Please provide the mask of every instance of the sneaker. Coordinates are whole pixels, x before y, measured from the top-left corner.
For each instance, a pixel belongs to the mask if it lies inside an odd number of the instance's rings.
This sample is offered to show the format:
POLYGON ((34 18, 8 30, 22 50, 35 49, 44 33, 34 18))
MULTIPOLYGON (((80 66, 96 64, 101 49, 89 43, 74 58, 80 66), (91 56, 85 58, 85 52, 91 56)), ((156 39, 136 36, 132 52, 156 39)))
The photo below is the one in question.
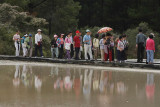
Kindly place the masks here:
POLYGON ((40 56, 43 58, 44 58, 44 56, 40 56))
POLYGON ((37 58, 37 56, 34 57, 37 58))

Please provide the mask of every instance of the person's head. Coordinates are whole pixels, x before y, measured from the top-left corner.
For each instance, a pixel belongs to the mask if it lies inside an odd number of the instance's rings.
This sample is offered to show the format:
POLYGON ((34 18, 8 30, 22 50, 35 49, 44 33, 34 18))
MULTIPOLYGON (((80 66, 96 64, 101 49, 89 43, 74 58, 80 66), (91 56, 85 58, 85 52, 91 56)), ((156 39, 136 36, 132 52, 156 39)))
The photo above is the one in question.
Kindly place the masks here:
POLYGON ((119 36, 119 40, 123 41, 121 40, 123 40, 123 36, 119 36))
POLYGON ((142 33, 142 29, 140 28, 139 27, 139 32, 142 33))
POLYGON ((122 35, 123 39, 125 39, 126 41, 127 36, 128 35, 124 34, 122 35))
POLYGON ((17 30, 16 34, 19 34, 20 32, 21 31, 17 30))
POLYGON ((80 36, 83 34, 80 32, 79 35, 80 36))
POLYGON ((153 33, 149 33, 154 36, 153 37, 154 39, 155 35, 154 33, 153 33))
POLYGON ((106 35, 107 38, 111 38, 112 36, 112 34, 108 33, 106 35))
POLYGON ((105 34, 102 34, 102 38, 105 38, 105 34))
POLYGON ((57 41, 58 35, 55 34, 54 37, 55 41, 56 39, 57 41))
POLYGON ((69 32, 68 35, 72 36, 72 32, 69 32))
POLYGON ((29 34, 29 38, 33 37, 32 36, 32 34, 29 34))
POLYGON ((64 34, 60 34, 61 38, 63 38, 64 34))
POLYGON ((153 35, 151 33, 149 36, 150 39, 153 39, 153 35))
POLYGON ((98 38, 99 36, 99 34, 95 34, 95 38, 98 38))
POLYGON ((29 36, 26 34, 23 36, 26 38, 29 36))
POLYGON ((78 29, 76 32, 76 36, 79 36, 79 32, 80 33, 78 29))
POLYGON ((91 35, 91 31, 88 29, 87 28, 86 33, 87 35, 91 35))
POLYGON ((37 30, 38 34, 41 34, 42 30, 40 29, 37 30))

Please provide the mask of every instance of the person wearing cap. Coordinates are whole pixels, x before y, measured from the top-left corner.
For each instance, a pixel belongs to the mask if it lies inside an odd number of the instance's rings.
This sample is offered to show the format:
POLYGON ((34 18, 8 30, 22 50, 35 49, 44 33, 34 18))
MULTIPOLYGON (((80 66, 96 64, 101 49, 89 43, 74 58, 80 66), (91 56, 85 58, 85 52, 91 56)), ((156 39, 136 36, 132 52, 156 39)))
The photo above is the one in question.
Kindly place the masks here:
POLYGON ((30 35, 24 40, 25 46, 26 44, 27 51, 26 56, 28 53, 28 55, 31 59, 32 55, 33 47, 33 43, 32 34, 28 34, 30 35))
POLYGON ((62 34, 61 33, 60 38, 57 39, 58 48, 59 50, 59 54, 58 58, 62 59, 64 55, 64 39, 63 38, 64 34, 62 34))
POLYGON ((89 54, 90 58, 90 60, 93 60, 92 52, 91 48, 92 48, 91 36, 89 35, 91 35, 91 31, 87 29, 86 32, 86 36, 85 34, 83 38, 84 46, 85 60, 88 60, 88 55, 86 54, 89 54))
POLYGON ((58 57, 58 46, 57 41, 58 35, 55 34, 54 37, 51 42, 51 52, 53 60, 54 58, 55 54, 57 59, 58 57))
POLYGON ((20 33, 18 30, 17 32, 13 37, 14 44, 16 49, 15 54, 17 56, 19 56, 20 52, 20 37, 19 33, 20 33))
POLYGON ((45 57, 43 56, 42 47, 42 40, 41 29, 38 29, 37 32, 38 32, 35 36, 35 57, 37 57, 37 53, 38 49, 41 55, 41 57, 45 57))
POLYGON ((25 39, 29 36, 26 34, 21 38, 21 42, 23 53, 23 57, 26 57, 27 53, 27 50, 25 42, 24 44, 25 39))
POLYGON ((79 40, 81 39, 79 35, 79 33, 80 33, 77 29, 76 34, 74 37, 74 40, 75 52, 76 53, 75 58, 77 60, 79 60, 79 54, 81 42, 80 44, 81 41, 79 40))

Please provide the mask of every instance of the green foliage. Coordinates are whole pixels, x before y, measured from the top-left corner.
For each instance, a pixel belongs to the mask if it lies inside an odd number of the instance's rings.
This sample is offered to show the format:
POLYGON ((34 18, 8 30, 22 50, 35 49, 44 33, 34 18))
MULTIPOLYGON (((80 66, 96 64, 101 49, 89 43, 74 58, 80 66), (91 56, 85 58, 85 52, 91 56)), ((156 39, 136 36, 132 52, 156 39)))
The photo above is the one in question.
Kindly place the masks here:
POLYGON ((147 38, 150 33, 154 33, 155 34, 155 38, 154 38, 156 46, 155 44, 156 51, 155 56, 157 59, 160 55, 159 56, 160 47, 159 49, 160 45, 160 40, 159 35, 156 31, 155 33, 150 27, 149 29, 148 23, 143 22, 141 23, 140 23, 138 27, 126 30, 125 33, 128 37, 127 38, 129 42, 129 48, 128 53, 130 58, 136 58, 137 55, 136 52, 137 54, 136 50, 137 52, 136 47, 136 35, 138 34, 138 30, 139 28, 143 29, 143 32, 146 36, 147 38))

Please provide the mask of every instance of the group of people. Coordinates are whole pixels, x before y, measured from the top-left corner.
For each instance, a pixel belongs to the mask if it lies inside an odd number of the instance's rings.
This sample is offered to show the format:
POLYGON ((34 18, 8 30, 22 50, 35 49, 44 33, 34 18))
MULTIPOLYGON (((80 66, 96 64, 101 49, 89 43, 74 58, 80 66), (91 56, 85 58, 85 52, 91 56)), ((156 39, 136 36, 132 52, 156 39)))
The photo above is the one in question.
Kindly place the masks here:
MULTIPOLYGON (((55 34, 52 39, 50 45, 51 43, 51 57, 54 59, 73 59, 77 60, 82 59, 82 54, 84 51, 84 59, 87 60, 97 60, 99 57, 99 52, 101 55, 101 61, 107 61, 111 62, 116 60, 115 59, 119 62, 125 62, 126 59, 127 61, 127 56, 129 44, 127 40, 127 36, 124 34, 118 38, 117 37, 114 41, 114 37, 111 33, 101 34, 103 35, 97 34, 92 38, 91 35, 91 31, 87 28, 86 33, 82 38, 81 34, 82 35, 80 31, 78 29, 75 33, 75 34, 74 38, 71 31, 64 38, 64 34, 60 34, 60 38, 59 36, 55 34), (98 39, 101 38, 100 40, 98 39)), ((153 64, 154 55, 155 49, 155 44, 153 39, 154 35, 152 32, 147 39, 145 35, 143 34, 141 29, 139 29, 139 35, 138 33, 136 39, 137 55, 137 62, 143 62, 144 54, 144 50, 146 47, 147 59, 147 63, 152 64, 153 64)), ((27 56, 32 57, 33 46, 34 42, 33 44, 32 34, 25 34, 24 37, 20 38, 19 31, 13 36, 13 40, 15 41, 16 55, 17 56, 19 56, 20 50, 20 43, 22 46, 23 52, 23 56, 26 57, 27 56)), ((35 36, 35 57, 37 57, 37 51, 39 50, 41 57, 45 57, 43 56, 42 47, 42 39, 41 28, 36 31, 38 32, 35 36)))

